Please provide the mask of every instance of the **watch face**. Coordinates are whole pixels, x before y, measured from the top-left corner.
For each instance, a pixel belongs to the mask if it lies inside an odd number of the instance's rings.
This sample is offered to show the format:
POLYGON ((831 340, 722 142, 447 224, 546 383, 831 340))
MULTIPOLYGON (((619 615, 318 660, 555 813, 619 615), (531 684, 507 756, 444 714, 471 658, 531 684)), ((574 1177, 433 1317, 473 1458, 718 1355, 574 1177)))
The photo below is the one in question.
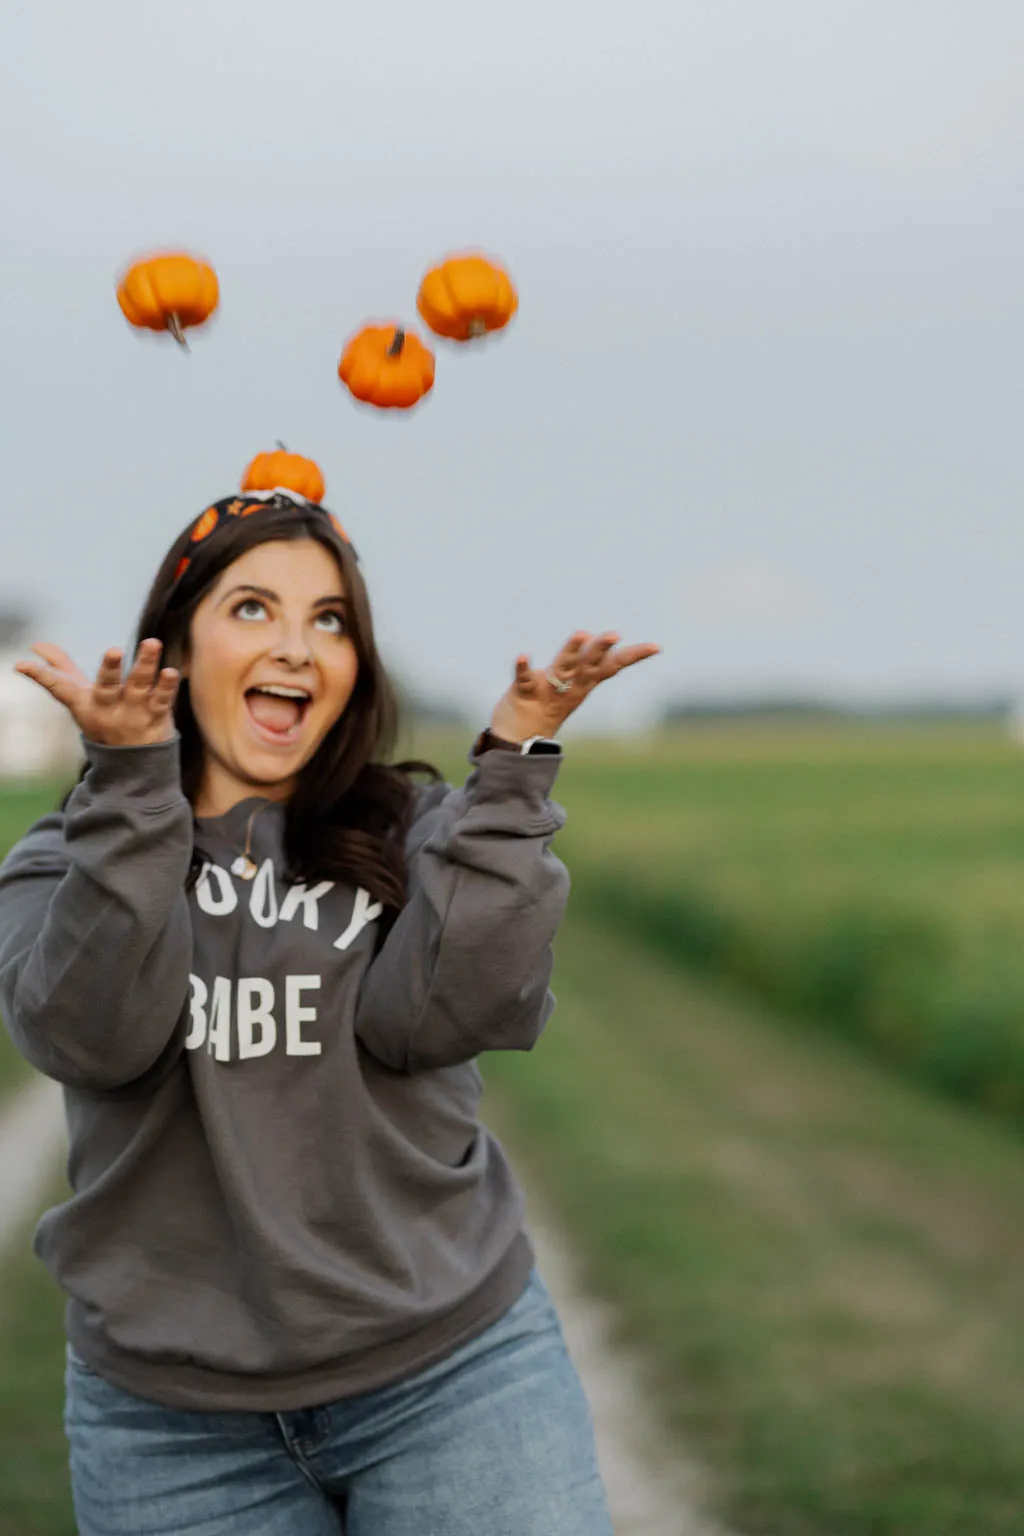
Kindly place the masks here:
POLYGON ((559 743, 551 739, 536 737, 524 745, 524 752, 528 755, 560 755, 562 750, 559 743))

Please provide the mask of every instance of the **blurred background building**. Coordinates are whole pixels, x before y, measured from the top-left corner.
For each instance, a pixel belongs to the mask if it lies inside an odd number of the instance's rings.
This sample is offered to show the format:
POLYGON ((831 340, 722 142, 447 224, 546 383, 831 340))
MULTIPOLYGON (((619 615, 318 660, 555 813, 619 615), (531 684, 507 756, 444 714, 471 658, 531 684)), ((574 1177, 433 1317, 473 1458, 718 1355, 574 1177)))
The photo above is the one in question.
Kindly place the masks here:
POLYGON ((0 602, 0 780, 55 776, 70 769, 79 754, 79 736, 67 712, 35 684, 13 671, 15 663, 29 653, 32 615, 13 604, 0 602))

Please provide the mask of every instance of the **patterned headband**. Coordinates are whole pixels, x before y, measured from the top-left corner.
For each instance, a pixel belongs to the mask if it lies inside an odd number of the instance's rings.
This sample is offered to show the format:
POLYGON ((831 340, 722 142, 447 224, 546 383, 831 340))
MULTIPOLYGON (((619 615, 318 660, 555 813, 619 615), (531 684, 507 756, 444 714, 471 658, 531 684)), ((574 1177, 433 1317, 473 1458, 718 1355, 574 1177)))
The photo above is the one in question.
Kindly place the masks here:
MULTIPOLYGON (((198 518, 190 533, 190 547, 204 543, 220 528, 239 518, 244 518, 267 508, 278 510, 289 507, 297 511, 318 513, 329 521, 334 531, 349 547, 354 557, 359 559, 347 533, 335 515, 317 503, 311 502, 287 489, 279 487, 270 491, 247 491, 238 496, 225 498, 209 506, 198 518)), ((191 555, 185 555, 179 562, 174 579, 175 584, 181 579, 191 564, 191 555)))

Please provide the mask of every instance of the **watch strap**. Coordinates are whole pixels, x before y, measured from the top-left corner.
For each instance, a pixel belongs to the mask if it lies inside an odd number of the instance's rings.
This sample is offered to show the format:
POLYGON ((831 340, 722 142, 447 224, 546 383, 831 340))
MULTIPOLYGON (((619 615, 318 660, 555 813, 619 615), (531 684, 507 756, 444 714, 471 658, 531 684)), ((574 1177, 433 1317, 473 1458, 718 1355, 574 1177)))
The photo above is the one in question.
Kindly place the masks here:
POLYGON ((501 750, 508 751, 521 755, 561 755, 562 750, 559 743, 553 739, 541 737, 532 737, 521 743, 511 742, 496 735, 489 728, 485 728, 479 735, 473 745, 472 756, 478 756, 489 750, 501 750))

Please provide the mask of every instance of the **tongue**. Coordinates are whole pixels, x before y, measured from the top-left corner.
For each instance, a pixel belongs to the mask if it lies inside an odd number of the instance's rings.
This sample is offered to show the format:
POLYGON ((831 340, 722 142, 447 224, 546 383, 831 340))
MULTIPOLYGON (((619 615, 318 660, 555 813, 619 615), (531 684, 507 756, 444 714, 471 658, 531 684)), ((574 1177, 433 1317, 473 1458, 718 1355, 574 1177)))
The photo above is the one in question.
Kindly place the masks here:
POLYGON ((255 692, 248 695, 248 703, 253 718, 266 729, 285 734, 297 725, 301 717, 301 706, 298 701, 255 692))

